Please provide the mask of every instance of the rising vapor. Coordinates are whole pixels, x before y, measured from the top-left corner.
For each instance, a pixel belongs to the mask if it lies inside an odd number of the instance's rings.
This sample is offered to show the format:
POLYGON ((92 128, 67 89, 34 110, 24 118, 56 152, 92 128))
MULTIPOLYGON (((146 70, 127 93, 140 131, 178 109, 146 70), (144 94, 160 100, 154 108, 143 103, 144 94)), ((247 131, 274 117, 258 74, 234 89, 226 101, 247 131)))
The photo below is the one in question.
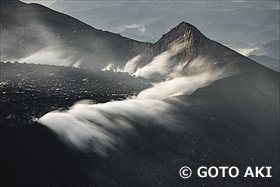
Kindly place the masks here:
POLYGON ((47 47, 40 50, 26 57, 19 59, 20 62, 24 62, 36 64, 44 64, 51 65, 64 66, 68 66, 79 67, 83 60, 77 55, 75 55, 75 53, 71 51, 70 52, 65 50, 58 46, 50 46, 52 47, 47 47))
MULTIPOLYGON (((166 74, 171 73, 164 82, 155 83, 151 88, 142 91, 135 97, 120 101, 113 101, 99 104, 77 103, 68 110, 63 112, 55 111, 48 113, 39 119, 38 122, 53 130, 64 142, 73 147, 83 151, 92 151, 101 156, 106 156, 109 151, 117 150, 119 146, 125 143, 125 139, 128 135, 137 136, 137 128, 142 127, 150 128, 153 126, 160 128, 164 128, 169 130, 176 131, 180 129, 180 123, 174 116, 176 109, 168 100, 181 95, 189 95, 193 93, 198 89, 206 86, 217 80, 225 77, 229 75, 225 68, 221 69, 214 68, 206 59, 200 57, 188 63, 187 62, 179 63, 180 65, 173 66, 173 71, 167 72, 168 67, 172 69, 170 58, 182 50, 182 46, 178 45, 176 47, 155 57, 151 63, 137 70, 135 69, 137 62, 141 56, 136 57, 128 62, 122 69, 139 76, 148 77, 155 73, 166 74), (188 64, 189 73, 183 74, 184 65, 188 64), (178 72, 174 78, 174 72, 178 72)), ((110 64, 106 69, 112 68, 110 64)))
POLYGON ((136 71, 138 64, 143 57, 143 55, 139 54, 141 55, 138 55, 131 59, 127 61, 126 65, 123 67, 121 67, 117 66, 117 68, 114 64, 110 63, 106 66, 103 69, 102 67, 102 71, 109 71, 120 72, 124 72, 132 74, 136 71))
POLYGON ((173 44, 170 48, 170 49, 154 57, 152 61, 143 67, 136 70, 138 71, 132 74, 138 77, 143 77, 148 79, 152 77, 154 75, 161 75, 159 76, 167 75, 172 67, 173 65, 174 67, 173 61, 171 61, 171 57, 175 56, 176 55, 181 52, 184 48, 184 44, 173 44))

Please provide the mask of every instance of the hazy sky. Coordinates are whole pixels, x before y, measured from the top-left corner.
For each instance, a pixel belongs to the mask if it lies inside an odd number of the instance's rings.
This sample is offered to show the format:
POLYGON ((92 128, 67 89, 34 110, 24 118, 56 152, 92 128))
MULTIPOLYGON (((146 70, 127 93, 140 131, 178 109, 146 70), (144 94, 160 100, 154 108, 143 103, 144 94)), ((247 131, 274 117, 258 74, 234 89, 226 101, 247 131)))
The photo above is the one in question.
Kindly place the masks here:
MULTIPOLYGON (((252 3, 257 2, 261 2, 272 5, 275 9, 279 9, 279 1, 277 0, 202 0, 204 1, 197 0, 196 2, 202 2, 200 3, 207 2, 250 2, 252 3), (278 3, 278 7, 277 5, 278 3)), ((38 3, 47 6, 51 5, 52 3, 57 2, 54 0, 20 0, 27 3, 38 3)), ((84 2, 89 1, 102 2, 102 0, 58 0, 56 1, 74 2, 84 2)), ((142 0, 147 2, 159 1, 166 2, 164 1, 175 2, 180 2, 180 0, 142 0)), ((135 1, 133 0, 103 0, 103 2, 116 2, 116 1, 120 2, 135 1)), ((181 0, 181 2, 195 2, 194 0, 181 0)), ((138 2, 141 1, 141 0, 138 0, 138 2)))
POLYGON ((55 2, 56 1, 44 0, 36 0, 38 1, 34 0, 35 1, 31 0, 22 0, 22 2, 31 3, 38 3, 43 5, 48 6, 55 2))

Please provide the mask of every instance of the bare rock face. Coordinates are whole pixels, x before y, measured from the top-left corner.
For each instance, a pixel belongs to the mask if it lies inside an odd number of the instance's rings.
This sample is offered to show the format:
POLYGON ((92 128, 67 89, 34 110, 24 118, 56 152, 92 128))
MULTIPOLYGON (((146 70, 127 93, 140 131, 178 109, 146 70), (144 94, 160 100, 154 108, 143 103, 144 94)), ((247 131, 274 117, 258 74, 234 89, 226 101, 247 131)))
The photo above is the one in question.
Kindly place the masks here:
POLYGON ((170 47, 171 44, 176 43, 184 43, 185 47, 185 48, 181 54, 178 55, 182 57, 186 60, 190 60, 194 58, 198 55, 199 51, 199 47, 200 49, 209 39, 200 32, 197 28, 192 25, 185 22, 181 22, 180 24, 171 30, 166 34, 163 35, 160 39, 160 40, 155 43, 153 51, 155 55, 160 53, 166 50, 170 47))

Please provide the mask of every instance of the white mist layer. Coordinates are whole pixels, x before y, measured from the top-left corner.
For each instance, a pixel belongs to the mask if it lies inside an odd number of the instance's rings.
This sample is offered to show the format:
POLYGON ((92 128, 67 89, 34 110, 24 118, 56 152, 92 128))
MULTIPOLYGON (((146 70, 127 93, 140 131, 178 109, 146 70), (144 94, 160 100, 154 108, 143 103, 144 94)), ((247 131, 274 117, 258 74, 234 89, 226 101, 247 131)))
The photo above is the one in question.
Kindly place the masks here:
MULTIPOLYGON (((113 101, 101 104, 97 104, 77 103, 68 110, 63 112, 55 111, 48 113, 39 119, 38 122, 53 130, 64 142, 73 147, 83 151, 92 151, 102 156, 106 156, 109 151, 117 150, 118 146, 125 142, 126 136, 137 135, 137 128, 142 127, 150 128, 151 126, 155 126, 174 131, 181 129, 180 124, 173 115, 176 107, 168 102, 169 98, 182 95, 189 95, 193 93, 198 89, 204 87, 221 78, 228 76, 228 69, 222 69, 218 70, 213 68, 213 64, 202 58, 198 58, 188 64, 188 69, 190 75, 179 74, 175 76, 169 76, 167 80, 153 85, 152 87, 142 91, 134 98, 127 99, 122 101, 113 101), (224 72, 227 72, 227 76, 224 72)), ((155 65, 145 65, 141 70, 142 72, 149 72, 145 75, 150 75, 150 71, 145 71, 155 65)), ((182 72, 184 67, 182 66, 174 66, 175 70, 170 71, 174 74, 174 72, 182 72)), ((165 54, 166 63, 171 56, 165 54)), ((152 63, 156 63, 153 59, 152 63)), ((187 64, 186 62, 181 64, 187 64)))
POLYGON ((173 70, 173 73, 178 70, 180 70, 181 71, 183 66, 185 66, 185 63, 175 62, 170 59, 179 53, 185 48, 184 44, 170 44, 170 49, 154 57, 152 61, 146 65, 142 67, 138 67, 138 62, 142 59, 143 55, 138 55, 131 59, 127 61, 127 62, 124 67, 116 67, 114 64, 110 63, 101 70, 104 71, 125 72, 129 73, 132 75, 137 77, 141 77, 149 79, 153 76, 160 76, 171 75, 170 69, 171 70, 173 70))
POLYGON ((245 56, 249 56, 251 52, 252 53, 254 51, 260 49, 257 47, 253 48, 234 48, 232 49, 239 53, 245 56))
POLYGON ((118 101, 114 101, 102 104, 96 104, 92 105, 88 104, 78 103, 72 106, 70 110, 63 112, 56 111, 48 113, 39 119, 39 122, 51 129, 65 142, 69 145, 83 151, 93 151, 101 156, 106 156, 108 150, 114 150, 117 145, 121 144, 125 136, 134 132, 135 126, 137 124, 144 125, 159 124, 164 127, 171 123, 173 119, 165 115, 169 108, 170 107, 168 103, 162 101, 146 99, 145 100, 135 99, 129 99, 131 100, 118 101), (159 118, 156 116, 162 116, 159 118))
POLYGON ((174 64, 171 64, 172 61, 170 61, 171 57, 172 57, 180 52, 184 49, 184 44, 179 44, 172 46, 171 49, 160 54, 153 58, 152 62, 141 68, 137 69, 137 70, 134 74, 135 76, 140 77, 149 78, 153 75, 157 74, 162 75, 166 75, 174 64))
POLYGON ((135 72, 139 61, 142 57, 142 55, 137 55, 137 56, 127 62, 123 70, 123 72, 133 73, 135 72))
POLYGON ((107 71, 122 72, 126 72, 132 74, 136 71, 137 67, 137 66, 139 62, 143 56, 142 55, 138 55, 133 58, 127 61, 126 65, 125 66, 121 68, 122 67, 115 67, 115 65, 111 63, 110 63, 101 70, 103 71, 107 71))
POLYGON ((218 77, 213 76, 209 73, 200 73, 202 74, 187 77, 183 77, 175 78, 171 80, 168 81, 155 84, 154 86, 143 91, 139 93, 138 98, 150 98, 157 99, 161 100, 170 97, 182 95, 189 95, 193 93, 199 88, 204 87, 208 85, 214 81, 218 79, 218 77))
POLYGON ((80 64, 82 60, 75 57, 75 55, 69 55, 69 53, 66 53, 65 50, 62 49, 58 47, 47 47, 45 48, 40 50, 29 56, 28 56, 18 60, 21 62, 31 63, 36 64, 43 64, 61 66, 68 66, 79 67, 80 64))

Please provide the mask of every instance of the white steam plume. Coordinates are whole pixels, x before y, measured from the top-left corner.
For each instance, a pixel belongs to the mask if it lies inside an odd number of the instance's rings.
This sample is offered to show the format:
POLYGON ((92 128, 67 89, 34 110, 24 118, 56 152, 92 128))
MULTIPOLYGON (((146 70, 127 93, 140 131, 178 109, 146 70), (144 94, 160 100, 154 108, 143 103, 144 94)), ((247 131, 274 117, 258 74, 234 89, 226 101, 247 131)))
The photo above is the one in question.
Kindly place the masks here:
POLYGON ((150 125, 155 124, 160 125, 163 127, 167 127, 175 120, 166 114, 171 106, 167 103, 162 101, 150 99, 128 99, 130 100, 118 101, 114 101, 102 104, 96 104, 92 105, 88 104, 80 103, 75 104, 71 109, 65 112, 60 112, 56 111, 48 113, 39 119, 38 121, 52 130, 65 142, 78 149, 84 151, 93 151, 101 156, 106 156, 108 150, 114 150, 117 145, 121 144, 126 135, 133 133, 135 133, 136 124, 143 125, 150 125))
POLYGON ((255 48, 234 48, 232 49, 239 53, 245 56, 249 56, 251 52, 252 53, 254 51, 260 49, 257 47, 253 47, 255 48))
POLYGON ((179 72, 180 73, 182 69, 186 64, 187 62, 181 63, 183 62, 176 62, 170 59, 175 56, 179 53, 184 49, 184 44, 180 43, 182 44, 172 44, 170 45, 170 49, 154 57, 152 61, 146 65, 142 67, 138 67, 139 62, 143 57, 143 55, 138 55, 131 59, 127 61, 127 62, 124 67, 117 67, 113 64, 109 64, 102 69, 103 71, 107 70, 117 72, 125 72, 129 73, 134 76, 139 77, 143 77, 148 79, 154 76, 167 76, 165 75, 173 76, 179 72))
POLYGON ((208 85, 214 81, 218 79, 219 78, 214 75, 214 76, 209 73, 205 72, 198 75, 191 76, 185 77, 174 78, 174 79, 156 84, 152 87, 145 90, 139 93, 138 98, 142 98, 165 99, 169 97, 177 96, 182 95, 189 95, 196 91, 198 88, 207 86, 208 85))
POLYGON ((180 52, 184 49, 184 44, 176 44, 178 45, 173 45, 170 49, 170 50, 164 52, 156 56, 150 63, 143 67, 138 69, 134 74, 135 76, 139 77, 149 78, 153 75, 157 74, 162 75, 167 75, 169 71, 174 64, 171 63, 170 58, 174 56, 180 52))
POLYGON ((135 72, 139 61, 142 57, 142 55, 137 55, 137 56, 127 62, 123 70, 123 72, 133 73, 135 72))
POLYGON ((180 123, 176 119, 174 115, 176 107, 168 102, 169 98, 181 95, 190 95, 199 88, 204 87, 210 84, 214 81, 227 76, 224 72, 228 72, 228 68, 216 70, 213 65, 201 57, 187 64, 190 75, 181 75, 157 84, 141 92, 134 98, 128 99, 121 101, 113 101, 102 104, 94 104, 78 103, 66 111, 62 112, 58 111, 50 112, 39 119, 38 122, 46 126, 52 130, 65 142, 75 148, 85 151, 93 151, 101 156, 106 156, 109 151, 116 150, 121 143, 125 143, 126 136, 131 135, 137 135, 137 128, 142 127, 150 128, 152 125, 170 130, 177 130, 181 128, 180 123))
POLYGON ((115 65, 110 63, 101 70, 103 71, 109 71, 113 70, 114 66, 115 65))
POLYGON ((132 74, 136 71, 137 66, 139 62, 143 56, 142 55, 138 55, 133 58, 127 61, 126 65, 123 67, 116 67, 114 64, 110 63, 101 70, 103 71, 107 71, 122 72, 126 72, 132 74))
POLYGON ((57 47, 51 46, 53 47, 47 47, 36 52, 29 56, 19 59, 19 62, 24 62, 28 63, 41 64, 53 65, 62 66, 70 66, 79 67, 82 61, 83 60, 74 55, 69 55, 69 52, 67 52, 59 47, 55 46, 57 47))

